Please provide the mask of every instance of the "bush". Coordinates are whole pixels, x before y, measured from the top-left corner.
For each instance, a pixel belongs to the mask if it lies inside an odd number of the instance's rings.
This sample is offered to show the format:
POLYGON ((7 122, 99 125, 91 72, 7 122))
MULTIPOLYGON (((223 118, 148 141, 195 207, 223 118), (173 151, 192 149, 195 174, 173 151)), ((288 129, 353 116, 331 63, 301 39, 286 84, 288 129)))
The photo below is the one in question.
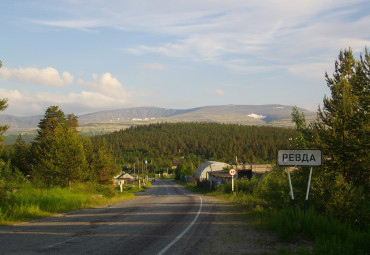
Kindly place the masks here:
POLYGON ((12 200, 13 196, 13 192, 24 180, 24 178, 22 174, 17 170, 12 170, 11 168, 10 161, 6 163, 0 160, 0 206, 3 205, 7 204, 12 200))
POLYGON ((276 168, 272 172, 264 174, 263 178, 257 187, 254 189, 253 194, 257 197, 265 201, 265 206, 277 208, 286 208, 290 203, 288 179, 286 174, 282 169, 276 168))

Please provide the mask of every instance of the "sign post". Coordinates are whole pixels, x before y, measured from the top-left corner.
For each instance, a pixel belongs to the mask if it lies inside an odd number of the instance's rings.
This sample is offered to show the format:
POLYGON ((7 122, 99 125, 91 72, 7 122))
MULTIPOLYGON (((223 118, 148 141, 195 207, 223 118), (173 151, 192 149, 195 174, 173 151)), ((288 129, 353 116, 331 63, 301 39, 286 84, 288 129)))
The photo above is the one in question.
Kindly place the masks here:
MULTIPOLYGON (((304 208, 305 213, 308 205, 309 188, 311 184, 312 170, 314 166, 321 166, 322 162, 322 155, 321 150, 297 149, 299 150, 278 150, 277 165, 282 166, 291 166, 295 167, 300 166, 310 166, 310 170, 309 177, 306 194, 304 208)), ((294 209, 295 211, 295 203, 294 199, 293 188, 291 180, 290 171, 288 171, 288 176, 290 189, 290 193, 292 200, 294 209)))
POLYGON ((232 168, 232 169, 229 170, 229 173, 232 177, 232 192, 234 192, 234 175, 236 175, 236 170, 232 168))

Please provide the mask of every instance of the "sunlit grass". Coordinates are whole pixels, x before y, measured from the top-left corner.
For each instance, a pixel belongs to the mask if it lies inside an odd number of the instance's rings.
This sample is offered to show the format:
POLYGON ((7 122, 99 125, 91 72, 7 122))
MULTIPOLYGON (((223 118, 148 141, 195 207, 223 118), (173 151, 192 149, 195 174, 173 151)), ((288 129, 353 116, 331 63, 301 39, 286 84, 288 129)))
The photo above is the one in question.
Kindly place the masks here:
POLYGON ((88 183, 86 184, 78 184, 74 185, 70 188, 37 188, 30 184, 26 184, 14 192, 12 201, 6 204, 0 206, 0 224, 6 224, 28 220, 34 218, 43 217, 58 213, 89 207, 115 202, 122 200, 131 199, 135 197, 133 192, 140 191, 136 188, 126 186, 122 193, 118 190, 112 187, 88 183))

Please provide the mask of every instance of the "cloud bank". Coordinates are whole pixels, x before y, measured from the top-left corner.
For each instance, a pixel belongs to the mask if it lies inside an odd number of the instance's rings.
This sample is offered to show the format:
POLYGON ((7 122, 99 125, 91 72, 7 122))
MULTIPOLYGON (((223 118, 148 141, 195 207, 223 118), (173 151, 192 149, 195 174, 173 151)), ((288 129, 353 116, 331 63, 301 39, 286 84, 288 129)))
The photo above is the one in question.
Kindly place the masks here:
POLYGON ((1 79, 23 83, 23 82, 55 87, 62 87, 73 84, 74 77, 68 72, 64 72, 60 75, 58 71, 55 68, 49 67, 43 69, 39 69, 31 67, 25 68, 21 67, 17 69, 5 68, 0 68, 0 79, 1 79))

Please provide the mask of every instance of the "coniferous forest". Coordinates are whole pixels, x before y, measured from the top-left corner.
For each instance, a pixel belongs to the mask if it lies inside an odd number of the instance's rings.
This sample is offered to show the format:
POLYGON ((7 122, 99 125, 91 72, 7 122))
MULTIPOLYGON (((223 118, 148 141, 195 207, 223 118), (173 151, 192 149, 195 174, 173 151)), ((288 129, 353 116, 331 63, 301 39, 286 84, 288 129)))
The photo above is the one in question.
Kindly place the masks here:
POLYGON ((92 142, 97 147, 105 141, 109 146, 114 155, 116 162, 133 170, 135 163, 138 168, 143 160, 146 160, 150 170, 171 168, 172 164, 187 164, 191 170, 184 174, 191 175, 193 170, 205 161, 210 160, 221 161, 235 164, 236 158, 241 162, 255 163, 270 162, 275 161, 277 149, 289 147, 289 143, 295 137, 296 131, 291 129, 261 126, 246 126, 231 124, 201 123, 158 123, 145 126, 138 126, 105 135, 93 137, 92 142))

